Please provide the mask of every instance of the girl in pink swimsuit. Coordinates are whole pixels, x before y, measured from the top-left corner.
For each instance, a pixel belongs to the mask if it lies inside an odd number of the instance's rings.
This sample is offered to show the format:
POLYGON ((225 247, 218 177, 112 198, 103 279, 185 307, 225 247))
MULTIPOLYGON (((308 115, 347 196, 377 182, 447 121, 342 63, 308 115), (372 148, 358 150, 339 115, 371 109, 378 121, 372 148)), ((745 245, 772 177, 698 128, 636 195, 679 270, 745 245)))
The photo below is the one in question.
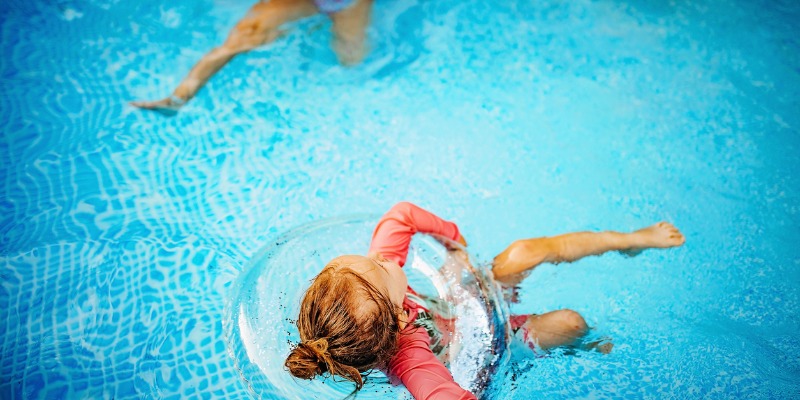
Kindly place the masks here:
MULTIPOLYGON (((466 246, 466 242, 456 225, 410 203, 401 202, 390 209, 381 219, 375 229, 368 256, 348 255, 338 257, 329 262, 314 280, 304 296, 297 322, 301 341, 286 358, 285 366, 295 377, 309 379, 325 374, 336 375, 354 381, 356 391, 363 386, 363 374, 377 368, 384 370, 393 382, 402 383, 416 399, 475 399, 476 395, 461 388, 430 347, 441 344, 420 319, 431 311, 417 303, 403 270, 412 236, 419 232, 443 237, 466 246)), ((616 250, 634 254, 644 249, 673 247, 683 244, 684 238, 677 228, 666 222, 660 223, 631 233, 607 232, 583 232, 515 241, 494 259, 492 270, 495 279, 509 286, 517 285, 528 271, 545 262, 556 263, 573 261, 585 256, 616 250)), ((530 346, 545 350, 555 347, 579 345, 588 328, 583 318, 573 310, 559 310, 543 314, 515 316, 509 321, 513 330, 519 333, 530 346)), ((596 350, 607 352, 611 350, 608 343, 596 350)))

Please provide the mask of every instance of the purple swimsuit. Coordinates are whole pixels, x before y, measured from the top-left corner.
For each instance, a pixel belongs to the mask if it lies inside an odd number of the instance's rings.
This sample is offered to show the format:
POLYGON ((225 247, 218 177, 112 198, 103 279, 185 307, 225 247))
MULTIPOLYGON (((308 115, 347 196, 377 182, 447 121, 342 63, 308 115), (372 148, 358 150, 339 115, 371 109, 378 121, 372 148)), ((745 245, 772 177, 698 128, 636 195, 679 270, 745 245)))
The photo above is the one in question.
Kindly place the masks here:
POLYGON ((324 13, 328 14, 337 12, 342 10, 354 4, 356 0, 313 0, 319 10, 324 13))

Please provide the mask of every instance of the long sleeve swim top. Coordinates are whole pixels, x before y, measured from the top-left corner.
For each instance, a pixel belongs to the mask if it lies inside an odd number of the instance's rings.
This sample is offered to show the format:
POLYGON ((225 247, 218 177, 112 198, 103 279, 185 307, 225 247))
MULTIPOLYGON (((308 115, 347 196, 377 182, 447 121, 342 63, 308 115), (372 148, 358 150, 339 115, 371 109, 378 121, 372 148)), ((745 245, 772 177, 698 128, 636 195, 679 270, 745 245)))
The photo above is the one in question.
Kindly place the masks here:
MULTIPOLYGON (((398 337, 398 351, 389 363, 387 373, 393 382, 401 381, 416 400, 429 399, 476 399, 475 395, 463 389, 456 383, 448 370, 436 357, 430 349, 430 338, 426 330, 413 324, 420 307, 406 297, 402 305, 409 315, 409 324, 398 337)), ((443 220, 435 215, 411 203, 401 202, 390 209, 381 219, 375 229, 370 248, 371 253, 377 252, 386 258, 396 262, 401 266, 405 264, 412 236, 417 232, 438 235, 457 241, 461 235, 455 223, 443 220)))

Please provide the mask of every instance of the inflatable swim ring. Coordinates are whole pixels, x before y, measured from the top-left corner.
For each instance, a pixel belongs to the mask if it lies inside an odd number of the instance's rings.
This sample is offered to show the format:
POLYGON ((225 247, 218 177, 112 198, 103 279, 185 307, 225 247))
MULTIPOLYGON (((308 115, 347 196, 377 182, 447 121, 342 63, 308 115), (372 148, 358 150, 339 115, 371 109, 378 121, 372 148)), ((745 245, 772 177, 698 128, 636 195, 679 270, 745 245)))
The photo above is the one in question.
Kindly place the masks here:
MULTIPOLYGON (((361 216, 320 221, 291 230, 260 251, 242 271, 232 285, 225 312, 224 327, 228 349, 246 386, 258 398, 330 399, 347 397, 354 388, 351 382, 330 378, 321 378, 310 381, 293 378, 282 366, 293 343, 299 342, 299 334, 293 323, 298 314, 300 301, 309 283, 329 260, 341 254, 366 254, 373 229, 379 216, 361 216)), ((410 286, 421 295, 435 302, 448 305, 455 320, 452 344, 441 352, 456 380, 462 387, 478 392, 482 389, 488 376, 506 352, 508 333, 506 324, 508 313, 492 282, 462 256, 453 255, 438 241, 426 235, 414 235, 405 269, 410 286)), ((358 399, 411 398, 403 386, 391 386, 384 374, 376 370, 366 380, 365 385, 358 395, 358 399)))

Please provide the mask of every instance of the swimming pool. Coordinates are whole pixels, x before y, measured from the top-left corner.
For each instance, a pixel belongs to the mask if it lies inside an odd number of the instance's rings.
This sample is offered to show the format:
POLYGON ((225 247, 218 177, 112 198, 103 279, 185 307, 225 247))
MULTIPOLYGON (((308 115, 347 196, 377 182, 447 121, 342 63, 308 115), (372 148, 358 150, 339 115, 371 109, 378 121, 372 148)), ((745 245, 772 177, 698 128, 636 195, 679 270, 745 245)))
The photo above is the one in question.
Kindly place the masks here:
POLYGON ((497 372, 487 393, 493 398, 732 398, 792 398, 800 394, 800 346, 798 312, 800 274, 798 149, 800 81, 799 5, 795 2, 520 1, 380 0, 375 5, 370 54, 363 65, 349 70, 336 65, 324 17, 301 22, 279 43, 233 60, 178 116, 168 118, 130 108, 126 101, 165 96, 203 53, 219 43, 249 2, 26 2, 2 2, 2 193, 0 205, 2 255, 0 398, 107 398, 250 397, 225 348, 222 319, 228 288, 256 251, 299 224, 355 213, 380 213, 399 200, 411 200, 459 223, 475 255, 486 261, 514 239, 577 230, 628 230, 663 220, 673 221, 688 237, 685 247, 627 258, 611 255, 538 269, 522 287, 525 294, 515 311, 541 312, 562 307, 581 311, 598 334, 614 338, 613 353, 519 359, 497 372))

